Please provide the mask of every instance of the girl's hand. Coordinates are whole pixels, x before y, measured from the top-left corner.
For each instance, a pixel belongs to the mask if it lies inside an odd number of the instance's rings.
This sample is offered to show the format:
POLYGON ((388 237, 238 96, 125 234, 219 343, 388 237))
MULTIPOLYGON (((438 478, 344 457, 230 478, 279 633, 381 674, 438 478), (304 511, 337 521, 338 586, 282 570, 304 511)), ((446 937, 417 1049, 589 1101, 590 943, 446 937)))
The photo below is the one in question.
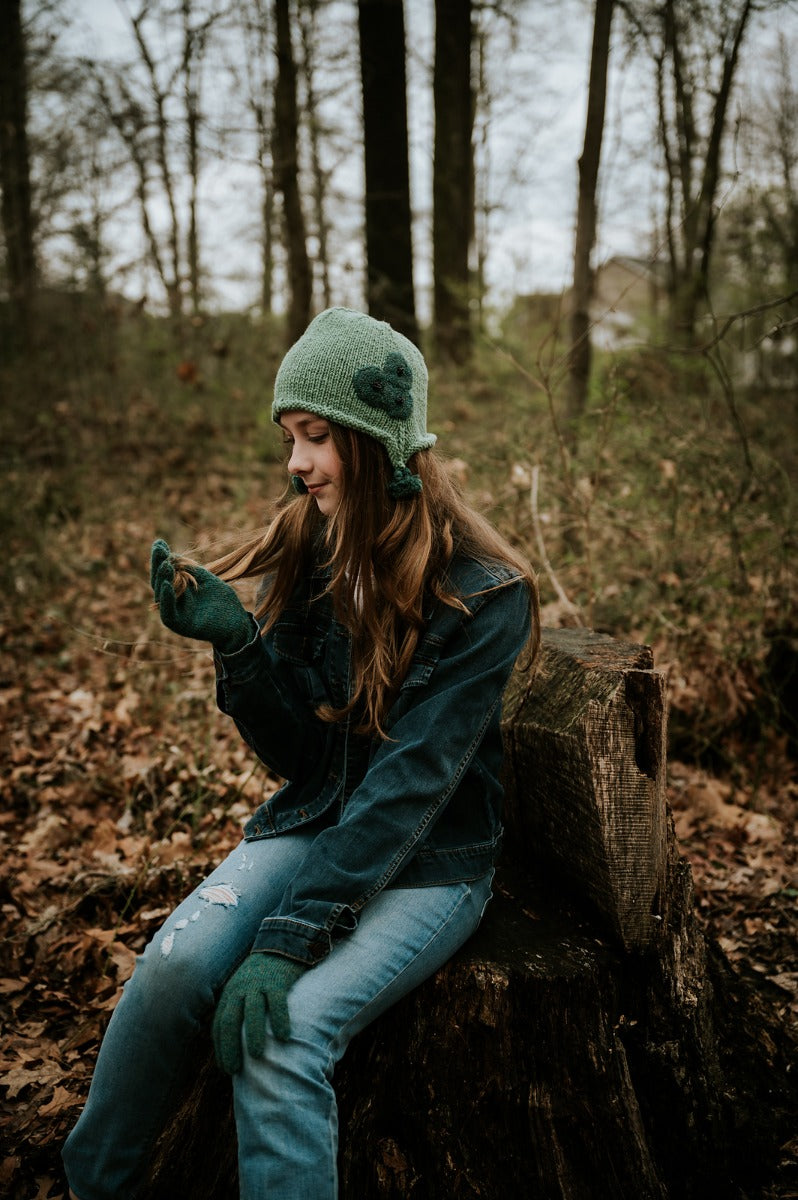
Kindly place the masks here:
POLYGON ((183 592, 175 588, 176 558, 165 541, 158 539, 152 544, 150 577, 155 599, 163 625, 182 636, 210 642, 221 654, 233 654, 253 639, 256 629, 253 619, 246 611, 233 588, 206 569, 199 566, 181 567, 182 572, 189 577, 183 592))
POLYGON ((224 987, 214 1017, 212 1034, 216 1059, 221 1069, 231 1075, 240 1071, 242 1064, 241 1034, 243 1030, 248 1052, 253 1057, 262 1057, 266 1044, 266 1018, 269 1013, 273 1035, 280 1041, 287 1041, 290 1035, 290 1022, 287 1001, 288 991, 307 968, 296 960, 267 952, 253 952, 241 964, 224 987))

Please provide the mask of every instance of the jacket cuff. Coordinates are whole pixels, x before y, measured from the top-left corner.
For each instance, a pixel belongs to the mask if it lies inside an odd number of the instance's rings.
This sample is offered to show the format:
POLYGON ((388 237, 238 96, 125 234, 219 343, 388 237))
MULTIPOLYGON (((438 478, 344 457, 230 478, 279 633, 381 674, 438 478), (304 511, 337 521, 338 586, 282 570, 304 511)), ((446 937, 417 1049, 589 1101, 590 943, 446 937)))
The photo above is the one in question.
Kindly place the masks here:
POLYGON ((214 662, 218 679, 243 680, 250 677, 254 668, 258 665, 262 654, 260 629, 253 615, 248 613, 250 619, 252 631, 252 637, 244 646, 232 653, 223 654, 218 650, 214 649, 214 662))
POLYGON ((296 960, 308 966, 313 966, 327 956, 332 949, 334 934, 350 932, 358 925, 355 916, 347 906, 340 906, 333 922, 334 928, 321 927, 305 921, 282 917, 271 917, 263 920, 252 947, 253 952, 274 952, 296 960))

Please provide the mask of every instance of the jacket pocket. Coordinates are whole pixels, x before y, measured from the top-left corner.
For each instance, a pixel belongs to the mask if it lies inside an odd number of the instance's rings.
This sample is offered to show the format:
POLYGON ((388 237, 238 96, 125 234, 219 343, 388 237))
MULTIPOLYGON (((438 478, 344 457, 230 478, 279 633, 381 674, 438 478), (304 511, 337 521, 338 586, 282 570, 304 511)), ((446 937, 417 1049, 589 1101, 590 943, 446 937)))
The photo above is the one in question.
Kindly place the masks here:
POLYGON ((426 685, 429 681, 440 659, 444 640, 432 633, 426 633, 421 639, 407 673, 400 687, 400 691, 426 685))
POLYGON ((286 621, 276 623, 273 636, 274 651, 280 658, 299 666, 309 666, 320 658, 324 642, 324 638, 321 632, 312 626, 286 621))

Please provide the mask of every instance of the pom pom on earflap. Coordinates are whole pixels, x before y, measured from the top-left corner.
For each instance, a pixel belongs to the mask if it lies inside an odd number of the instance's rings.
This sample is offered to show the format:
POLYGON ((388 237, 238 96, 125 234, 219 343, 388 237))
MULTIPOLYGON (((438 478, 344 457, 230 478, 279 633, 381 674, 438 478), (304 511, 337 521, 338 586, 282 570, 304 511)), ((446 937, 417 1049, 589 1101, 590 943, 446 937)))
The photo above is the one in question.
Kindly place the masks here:
POLYGON ((290 481, 294 491, 300 495, 304 495, 308 494, 308 488, 300 476, 292 475, 290 481))
POLYGON ((389 494, 396 499, 409 499, 422 491, 422 482, 420 477, 414 474, 405 466, 395 467, 393 479, 388 484, 389 494))

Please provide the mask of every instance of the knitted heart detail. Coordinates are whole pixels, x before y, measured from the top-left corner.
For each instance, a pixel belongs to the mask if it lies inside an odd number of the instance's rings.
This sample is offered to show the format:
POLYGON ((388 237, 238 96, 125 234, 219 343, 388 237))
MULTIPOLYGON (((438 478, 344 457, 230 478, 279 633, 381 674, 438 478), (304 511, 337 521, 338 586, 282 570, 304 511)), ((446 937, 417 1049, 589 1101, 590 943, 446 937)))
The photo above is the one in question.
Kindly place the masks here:
POLYGON ((353 375, 353 385, 358 398, 364 403, 374 408, 381 409, 396 420, 405 421, 409 419, 412 413, 412 371, 405 358, 399 352, 392 352, 387 356, 384 368, 369 366, 358 369, 353 375))

